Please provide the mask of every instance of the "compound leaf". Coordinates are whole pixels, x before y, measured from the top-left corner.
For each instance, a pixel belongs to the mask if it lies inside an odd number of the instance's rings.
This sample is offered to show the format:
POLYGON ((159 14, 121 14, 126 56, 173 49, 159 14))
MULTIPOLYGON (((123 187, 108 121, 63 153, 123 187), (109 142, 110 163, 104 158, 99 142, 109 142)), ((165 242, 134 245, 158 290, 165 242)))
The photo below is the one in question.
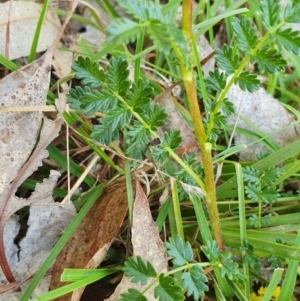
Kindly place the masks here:
POLYGON ((193 257, 193 252, 191 246, 189 242, 184 243, 183 239, 179 236, 177 236, 175 240, 173 238, 169 238, 169 242, 165 242, 165 246, 167 247, 167 254, 171 257, 173 257, 172 261, 174 265, 181 266, 192 261, 193 257))
POLYGON ((289 1, 285 9, 284 16, 284 20, 288 23, 300 23, 300 2, 297 0, 293 0, 295 1, 289 1))
POLYGON ((241 89, 241 90, 245 91, 247 90, 252 93, 255 90, 259 89, 260 81, 258 80, 256 75, 252 74, 251 75, 249 71, 245 71, 241 73, 240 74, 235 80, 235 84, 238 84, 241 89))
POLYGON ((88 57, 84 58, 80 56, 72 65, 72 71, 73 69, 76 73, 75 77, 78 79, 81 79, 81 83, 84 85, 89 85, 94 88, 100 86, 103 81, 105 81, 105 76, 103 70, 100 70, 97 62, 92 62, 90 58, 88 57))
POLYGON ((136 259, 132 257, 128 258, 123 269, 127 277, 132 277, 131 281, 135 283, 139 283, 139 282, 143 285, 147 284, 149 278, 152 278, 157 276, 157 274, 153 266, 150 262, 144 263, 143 259, 139 256, 137 256, 136 259))
POLYGON ((238 68, 239 64, 238 56, 237 55, 234 51, 233 48, 226 45, 224 45, 222 49, 216 49, 216 55, 215 57, 218 63, 219 68, 225 71, 227 75, 234 73, 234 71, 238 68))
POLYGON ((264 72, 268 72, 273 74, 277 72, 278 71, 284 71, 284 66, 288 63, 283 59, 282 55, 275 50, 271 50, 263 49, 265 50, 260 50, 256 52, 255 56, 253 57, 257 62, 259 70, 264 73, 264 72))
POLYGON ((147 301, 147 299, 142 293, 135 289, 129 289, 128 292, 123 293, 119 296, 122 297, 117 301, 147 301))
POLYGON ((264 24, 267 30, 268 30, 279 22, 280 12, 281 7, 280 6, 280 1, 278 0, 261 0, 261 8, 262 14, 261 14, 263 21, 264 24))
POLYGON ((274 34, 275 38, 276 38, 279 45, 283 47, 288 51, 292 52, 297 55, 299 55, 300 53, 300 40, 299 31, 294 31, 290 28, 284 29, 286 30, 278 29, 274 34))
POLYGON ((236 39, 238 43, 238 48, 243 52, 248 55, 255 46, 256 46, 258 39, 258 37, 256 36, 254 28, 250 19, 245 17, 243 15, 241 19, 235 18, 234 17, 233 24, 233 31, 234 29, 236 35, 236 39))
POLYGON ((159 277, 159 285, 155 288, 154 293, 155 298, 159 298, 159 301, 179 301, 184 300, 184 296, 182 292, 182 290, 180 286, 175 285, 174 280, 172 277, 161 274, 159 277))
POLYGON ((204 283, 208 281, 206 276, 202 273, 202 268, 199 266, 195 265, 190 268, 188 272, 184 272, 181 277, 183 281, 183 287, 188 289, 187 290, 187 296, 189 296, 193 295, 194 299, 194 300, 198 300, 200 297, 204 296, 204 292, 208 290, 208 286, 204 283))

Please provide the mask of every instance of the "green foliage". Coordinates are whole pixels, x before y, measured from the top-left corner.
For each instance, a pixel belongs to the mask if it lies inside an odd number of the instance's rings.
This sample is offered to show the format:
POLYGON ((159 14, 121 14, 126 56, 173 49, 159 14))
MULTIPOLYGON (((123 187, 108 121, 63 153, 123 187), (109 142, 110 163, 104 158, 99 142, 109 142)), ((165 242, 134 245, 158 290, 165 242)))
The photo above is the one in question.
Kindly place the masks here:
POLYGON ((145 264, 140 256, 136 256, 138 257, 136 259, 131 257, 126 261, 123 269, 127 277, 132 277, 131 281, 135 283, 139 283, 139 281, 142 285, 146 285, 149 279, 157 276, 157 274, 154 268, 150 262, 148 262, 145 264))
POLYGON ((252 62, 256 61, 258 65, 259 70, 263 73, 267 72, 273 74, 279 71, 284 71, 284 67, 286 66, 287 62, 283 59, 282 55, 275 50, 272 50, 264 49, 262 50, 258 50, 255 55, 255 56, 250 57, 252 62))
POLYGON ((257 44, 258 40, 258 38, 256 34, 255 35, 255 30, 250 19, 245 17, 246 16, 242 16, 241 19, 235 18, 234 17, 233 24, 233 29, 236 35, 238 49, 244 53, 245 55, 251 54, 251 50, 254 49, 257 44))
MULTIPOLYGON (((136 0, 132 1, 118 1, 118 4, 125 9, 128 14, 133 16, 136 21, 134 21, 124 18, 115 20, 106 28, 109 35, 109 40, 119 43, 132 41, 140 36, 143 28, 160 50, 167 54, 170 50, 170 47, 173 43, 183 53, 189 53, 189 48, 185 37, 182 31, 169 21, 168 15, 163 14, 160 6, 151 1, 140 1, 136 0)), ((186 54, 183 58, 186 64, 190 63, 186 54)))
POLYGON ((176 239, 170 238, 169 237, 169 242, 165 242, 165 246, 167 247, 167 253, 170 257, 174 258, 172 260, 173 265, 177 265, 180 266, 188 263, 192 261, 193 257, 193 252, 191 246, 189 242, 184 243, 181 237, 177 235, 176 239))
POLYGON ((262 0, 260 3, 261 6, 262 18, 266 29, 269 30, 274 26, 278 24, 279 20, 281 6, 280 8, 280 0, 262 0))
POLYGON ((293 52, 294 54, 299 55, 300 51, 300 38, 299 33, 298 31, 294 31, 290 28, 288 28, 284 30, 282 29, 278 29, 274 34, 274 36, 280 46, 284 47, 287 51, 293 52))
POLYGON ((128 292, 122 293, 120 296, 122 297, 118 300, 121 301, 147 301, 147 299, 142 293, 137 290, 133 289, 129 289, 128 292))
POLYGON ((243 168, 243 175, 245 183, 246 183, 245 192, 250 199, 256 202, 261 201, 265 203, 272 203, 276 202, 279 195, 278 191, 275 186, 276 182, 280 176, 279 168, 276 167, 270 168, 262 172, 260 172, 256 169, 252 167, 246 166, 248 167, 243 168))
POLYGON ((288 23, 300 23, 300 2, 296 0, 291 0, 293 1, 289 1, 285 9, 284 16, 284 20, 288 23))
POLYGON ((183 281, 183 287, 188 289, 187 290, 187 296, 189 296, 193 295, 194 300, 198 300, 200 297, 204 296, 204 292, 208 290, 208 286, 204 283, 208 281, 207 280, 206 276, 202 273, 202 269, 200 266, 194 265, 187 271, 189 272, 184 272, 181 277, 183 281))
POLYGON ((155 287, 154 294, 155 298, 157 298, 161 301, 179 301, 184 300, 184 296, 182 292, 182 288, 179 286, 175 284, 175 279, 169 276, 164 276, 162 273, 159 277, 159 285, 155 287))
POLYGON ((233 48, 226 45, 224 45, 222 49, 215 49, 216 53, 215 57, 218 64, 218 67, 224 71, 227 76, 232 74, 239 66, 239 60, 238 56, 236 52, 233 48))

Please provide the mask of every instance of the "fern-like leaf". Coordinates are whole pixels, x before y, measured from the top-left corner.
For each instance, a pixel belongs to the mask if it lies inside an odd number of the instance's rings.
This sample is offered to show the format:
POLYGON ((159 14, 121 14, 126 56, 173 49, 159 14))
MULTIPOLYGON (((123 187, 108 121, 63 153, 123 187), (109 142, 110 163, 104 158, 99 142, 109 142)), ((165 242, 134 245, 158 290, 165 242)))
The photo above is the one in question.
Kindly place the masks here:
POLYGON ((187 290, 187 296, 189 296, 193 295, 194 300, 199 300, 200 297, 204 296, 204 292, 208 290, 208 286, 204 283, 208 281, 206 276, 202 273, 202 268, 196 265, 191 267, 188 271, 189 272, 184 272, 181 277, 183 281, 183 287, 188 289, 187 290))
POLYGON ((278 24, 280 15, 280 9, 281 9, 279 0, 262 0, 260 1, 262 14, 261 13, 262 19, 266 29, 269 30, 274 26, 278 24))
POLYGON ((274 36, 277 40, 278 44, 283 47, 288 51, 292 52, 297 55, 299 55, 300 53, 300 40, 299 31, 294 31, 290 28, 283 30, 282 29, 278 29, 274 34, 274 36))
POLYGON ((258 89, 259 89, 260 85, 260 81, 258 80, 256 75, 252 74, 251 75, 249 71, 245 71, 241 73, 240 74, 235 80, 235 84, 238 84, 241 89, 241 90, 245 91, 247 90, 252 93, 253 92, 258 89))
POLYGON ((237 55, 234 51, 233 48, 226 45, 224 45, 222 49, 216 49, 216 55, 215 57, 218 63, 219 68, 225 71, 227 76, 233 73, 238 68, 239 64, 239 60, 237 55))
POLYGON ((266 49, 257 51, 254 57, 252 57, 252 62, 255 60, 257 62, 259 70, 264 73, 265 72, 271 73, 273 74, 277 72, 278 71, 284 71, 284 66, 288 63, 283 59, 282 55, 275 50, 271 50, 266 49))
POLYGON ((284 16, 284 20, 288 23, 300 23, 300 2, 298 1, 299 0, 289 1, 285 9, 284 16))
POLYGON ((243 15, 241 19, 235 18, 234 17, 233 24, 233 29, 236 35, 236 39, 238 44, 238 48, 243 52, 246 54, 250 54, 252 49, 255 47, 258 41, 258 37, 256 36, 252 21, 244 16, 243 15))
POLYGON ((109 24, 106 29, 106 30, 108 34, 108 41, 116 43, 118 45, 124 43, 133 42, 142 34, 142 30, 144 26, 133 21, 127 18, 124 18, 120 19, 116 19, 109 24))
POLYGON ((76 73, 75 77, 81 80, 82 85, 88 85, 93 88, 100 86, 103 81, 105 81, 105 76, 103 70, 100 70, 97 62, 92 62, 90 58, 89 57, 83 58, 84 57, 80 57, 73 63, 72 68, 76 73))

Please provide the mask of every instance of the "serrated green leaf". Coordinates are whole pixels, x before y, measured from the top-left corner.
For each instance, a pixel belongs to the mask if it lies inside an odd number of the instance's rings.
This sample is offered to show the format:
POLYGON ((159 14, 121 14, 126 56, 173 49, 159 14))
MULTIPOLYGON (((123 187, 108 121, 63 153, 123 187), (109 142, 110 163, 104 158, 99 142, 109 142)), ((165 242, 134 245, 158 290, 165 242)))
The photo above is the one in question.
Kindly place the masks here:
POLYGON ((143 126, 142 124, 137 121, 135 121, 133 126, 128 132, 128 136, 129 136, 131 141, 136 144, 140 144, 140 143, 144 144, 149 142, 149 137, 148 139, 149 134, 150 134, 148 129, 143 126))
POLYGON ((250 183, 245 187, 245 192, 248 197, 252 200, 256 202, 260 199, 261 195, 261 191, 257 186, 250 183))
POLYGON ((167 247, 167 254, 171 257, 173 257, 172 261, 174 265, 181 266, 186 264, 192 261, 193 257, 193 252, 191 246, 189 242, 184 243, 184 242, 182 238, 183 237, 177 236, 175 240, 173 238, 169 238, 169 242, 165 242, 165 246, 167 247))
POLYGON ((221 269, 220 267, 222 277, 226 276, 229 280, 237 279, 238 280, 244 280, 247 278, 246 275, 242 274, 240 270, 238 268, 238 264, 232 260, 232 254, 230 253, 226 254, 222 254, 221 265, 222 263, 221 269))
POLYGON ((132 115, 131 111, 126 108, 122 106, 118 106, 120 107, 115 107, 114 110, 110 110, 106 116, 101 119, 102 124, 104 124, 108 127, 111 127, 112 132, 113 131, 117 129, 122 130, 123 130, 127 122, 130 122, 132 115))
POLYGON ((235 17, 232 24, 234 32, 235 32, 238 45, 237 45, 240 50, 246 54, 250 54, 252 49, 255 47, 258 41, 258 37, 256 36, 252 21, 244 16, 243 15, 241 19, 239 19, 235 17))
POLYGON ((109 125, 101 124, 102 125, 97 125, 93 126, 93 129, 91 134, 91 138, 96 141, 97 141, 101 144, 110 145, 112 141, 116 141, 119 137, 119 132, 117 129, 113 131, 109 125))
POLYGON ((243 177, 245 182, 253 183, 257 185, 260 183, 260 173, 256 168, 249 166, 245 166, 247 167, 243 167, 243 177))
POLYGON ((297 55, 299 55, 300 53, 300 40, 299 31, 294 31, 290 28, 283 30, 279 29, 274 33, 274 37, 276 38, 279 45, 283 47, 288 51, 290 51, 297 55))
POLYGON ((204 292, 208 290, 208 286, 204 283, 208 281, 206 276, 202 273, 202 269, 200 266, 194 265, 187 271, 189 272, 184 272, 181 277, 183 281, 183 287, 188 289, 187 290, 187 296, 189 296, 193 295, 194 300, 198 300, 200 297, 204 296, 204 292))
POLYGON ((273 168, 269 168, 263 171, 261 175, 261 183, 262 187, 269 185, 273 185, 279 178, 281 174, 280 169, 277 167, 271 167, 273 168))
POLYGON ((143 112, 143 106, 145 105, 149 105, 151 100, 149 96, 151 95, 153 90, 149 85, 149 81, 144 79, 140 78, 137 83, 133 83, 131 88, 126 99, 125 99, 128 104, 129 105, 137 112, 143 112))
POLYGON ((179 301, 184 300, 184 296, 182 292, 182 290, 180 286, 175 285, 174 280, 172 277, 161 274, 159 277, 159 285, 155 287, 154 294, 155 298, 157 298, 161 301, 179 301))
POLYGON ((116 19, 111 22, 106 28, 106 30, 108 34, 108 41, 110 42, 114 42, 118 45, 124 43, 133 42, 138 38, 139 38, 142 33, 142 30, 143 26, 127 18, 124 18, 120 19, 116 19))
POLYGON ((235 109, 233 103, 229 101, 225 100, 221 103, 221 107, 220 108, 225 116, 229 117, 230 116, 234 113, 235 113, 235 109))
POLYGON ((252 93, 253 92, 259 89, 260 81, 258 80, 256 75, 252 74, 251 75, 249 71, 245 71, 241 73, 240 74, 235 80, 235 84, 238 84, 241 89, 241 90, 245 91, 247 90, 252 93))
POLYGON ((251 57, 251 61, 253 64, 254 60, 257 62, 259 70, 263 73, 266 72, 274 74, 278 71, 284 71, 284 67, 285 67, 287 63, 283 58, 281 54, 276 51, 278 50, 272 50, 265 49, 263 50, 258 50, 255 55, 251 57))
POLYGON ((208 241, 207 244, 207 246, 205 246, 202 248, 205 254, 209 260, 213 263, 214 263, 218 260, 220 252, 219 247, 217 245, 216 241, 208 241))
POLYGON ((267 30, 274 26, 279 22, 280 12, 281 7, 280 6, 280 1, 278 0, 262 0, 260 1, 261 7, 261 12, 262 12, 261 16, 264 24, 267 30))
POLYGON ((284 16, 284 20, 288 23, 300 23, 300 2, 298 1, 299 0, 289 1, 285 9, 284 16))
POLYGON ((208 87, 209 87, 214 91, 220 91, 224 89, 226 85, 226 78, 224 73, 219 71, 218 69, 215 69, 214 72, 210 71, 209 74, 209 76, 205 78, 205 82, 208 87))
POLYGON ((140 115, 143 117, 143 118, 147 123, 150 126, 151 130, 156 132, 158 127, 161 127, 165 125, 165 120, 168 115, 167 114, 164 109, 162 109, 159 105, 155 104, 151 106, 150 106, 147 111, 140 115))
POLYGON ((216 53, 215 57, 217 61, 219 68, 225 71, 226 75, 229 75, 233 73, 239 66, 239 60, 237 55, 234 51, 233 48, 226 45, 224 45, 222 49, 220 49, 216 48, 216 53))
POLYGON ((180 135, 180 131, 173 131, 172 129, 167 131, 166 131, 162 140, 162 144, 167 147, 169 147, 174 151, 176 151, 179 147, 181 143, 182 139, 180 135))
POLYGON ((73 69, 76 73, 75 77, 81 80, 82 85, 88 85, 91 87, 99 87, 104 80, 105 82, 105 76, 103 70, 100 70, 99 67, 98 63, 94 62, 93 63, 89 57, 84 58, 80 56, 72 65, 72 71, 73 69))
POLYGON ((153 266, 149 261, 145 263, 141 257, 137 256, 136 258, 131 257, 126 261, 124 266, 123 269, 127 277, 132 277, 131 281, 135 283, 141 283, 142 285, 146 285, 149 279, 149 278, 153 278, 157 276, 157 274, 153 266))
POLYGON ((161 50, 166 54, 168 54, 170 50, 171 44, 171 37, 167 29, 167 25, 157 20, 151 20, 147 29, 148 33, 160 50, 161 50))
POLYGON ((122 293, 120 296, 121 298, 117 300, 119 301, 147 301, 147 299, 142 293, 135 289, 129 289, 128 292, 122 293))
POLYGON ((108 71, 106 75, 107 80, 106 83, 108 88, 115 93, 117 93, 124 98, 126 98, 131 83, 128 79, 129 76, 128 63, 123 57, 120 56, 116 58, 113 57, 110 61, 110 63, 108 66, 108 71))
POLYGON ((262 201, 265 203, 273 203, 277 201, 280 194, 279 194, 277 189, 276 188, 271 186, 272 187, 267 187, 263 189, 261 193, 262 201))
POLYGON ((90 88, 88 86, 84 87, 84 89, 78 86, 77 87, 70 89, 68 94, 67 97, 67 101, 72 109, 73 109, 78 113, 80 113, 84 110, 81 108, 83 99, 86 94, 91 94, 92 92, 90 88))
POLYGON ((133 0, 129 1, 125 0, 118 0, 118 4, 125 9, 128 13, 132 15, 138 20, 144 20, 142 21, 154 19, 155 20, 159 20, 163 22, 167 21, 167 17, 162 14, 161 7, 153 2, 149 1, 141 1, 133 0))

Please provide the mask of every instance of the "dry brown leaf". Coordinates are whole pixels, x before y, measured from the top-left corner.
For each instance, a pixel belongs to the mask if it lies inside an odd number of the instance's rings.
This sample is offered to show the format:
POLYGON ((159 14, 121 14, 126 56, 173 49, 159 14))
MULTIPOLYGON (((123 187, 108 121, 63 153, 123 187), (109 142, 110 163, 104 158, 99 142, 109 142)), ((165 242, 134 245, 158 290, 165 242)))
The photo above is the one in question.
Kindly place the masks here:
MULTIPOLYGON (((105 257, 108 249, 118 233, 126 215, 128 204, 126 194, 126 189, 125 178, 118 181, 104 190, 104 194, 98 199, 63 249, 57 259, 53 270, 50 288, 51 290, 64 285, 60 280, 60 276, 65 268, 97 268, 105 257)), ((72 294, 64 295, 55 301, 79 300, 83 290, 74 291, 72 298, 72 294)))
MULTIPOLYGON (((279 101, 267 93, 265 89, 261 88, 253 93, 243 91, 235 84, 228 92, 227 97, 234 105, 237 115, 232 115, 228 120, 229 124, 234 125, 239 115, 237 126, 248 130, 254 132, 255 130, 240 118, 243 117, 250 121, 254 125, 262 132, 271 137, 281 147, 288 145, 300 137, 299 131, 300 133, 299 125, 293 125, 294 116, 287 111, 279 102, 279 101), (285 127, 287 127, 284 130, 280 130, 285 127)), ((261 143, 257 143, 247 146, 254 141, 252 139, 241 134, 235 132, 234 137, 236 145, 245 145, 247 147, 239 153, 240 160, 249 161, 255 160, 257 153, 269 151, 261 143)))
MULTIPOLYGON (((8 54, 10 59, 14 59, 27 56, 29 55, 34 34, 36 30, 37 23, 41 13, 42 7, 41 5, 30 1, 12 1, 10 11, 10 0, 4 3, 0 3, 0 54, 5 55, 5 43, 9 42, 9 50, 8 54), (9 41, 6 40, 6 30, 8 22, 8 16, 10 16, 9 22, 10 30, 9 41)), ((53 9, 49 9, 46 14, 43 24, 37 48, 37 52, 45 51, 54 41, 61 27, 60 21, 57 15, 53 9)))
POLYGON ((166 90, 157 96, 155 100, 160 106, 164 108, 168 116, 166 120, 166 125, 160 129, 160 136, 163 137, 163 133, 171 129, 175 131, 178 130, 181 132, 182 141, 181 145, 181 149, 177 153, 181 156, 183 152, 194 153, 196 154, 198 158, 200 157, 199 153, 199 149, 194 136, 193 132, 185 122, 177 110, 175 104, 176 100, 172 96, 170 90, 166 90))
MULTIPOLYGON (((133 253, 134 256, 140 256, 145 261, 150 261, 158 274, 162 273, 167 271, 168 265, 166 254, 166 250, 161 239, 160 238, 157 227, 153 220, 147 198, 138 180, 136 183, 136 192, 133 210, 132 235, 133 253)), ((124 276, 112 295, 107 301, 117 301, 119 298, 121 293, 127 292, 130 287, 138 290, 142 290, 142 285, 136 283, 132 283, 130 278, 124 276)), ((158 300, 154 298, 154 289, 152 286, 145 294, 147 301, 158 300)))

